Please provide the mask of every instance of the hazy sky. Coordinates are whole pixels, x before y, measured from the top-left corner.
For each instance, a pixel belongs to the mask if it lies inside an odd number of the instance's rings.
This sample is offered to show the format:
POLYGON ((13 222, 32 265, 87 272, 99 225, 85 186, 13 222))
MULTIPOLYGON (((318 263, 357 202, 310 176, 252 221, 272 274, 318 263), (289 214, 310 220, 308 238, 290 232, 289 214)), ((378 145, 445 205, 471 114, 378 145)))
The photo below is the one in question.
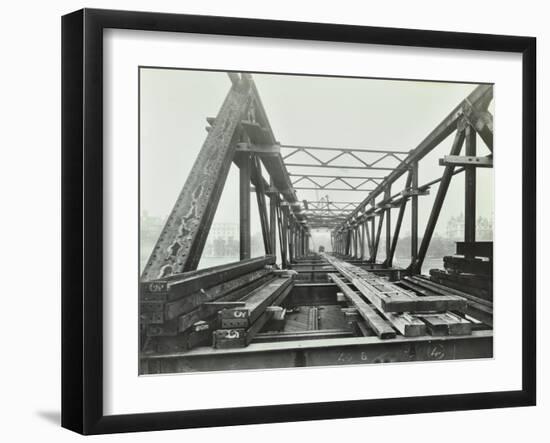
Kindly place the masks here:
MULTIPOLYGON (((411 150, 463 99, 477 86, 470 84, 334 78, 282 75, 253 74, 254 78, 276 138, 281 144, 296 145, 411 150)), ((141 211, 153 216, 166 217, 171 210, 206 136, 206 117, 215 117, 231 85, 226 74, 221 72, 151 69, 142 69, 140 86, 141 100, 141 211)), ((238 222, 238 168, 232 166, 214 222, 238 222)), ((453 179, 435 232, 445 233, 448 218, 464 211, 464 179, 462 173, 453 179)), ((491 169, 478 169, 477 215, 492 219, 493 207, 493 178, 491 169)), ((420 163, 420 185, 440 176, 444 170, 438 163, 438 159, 449 153, 453 134, 420 163)), ((361 201, 366 197, 366 193, 345 191, 301 191, 297 192, 299 199, 317 200, 328 194, 333 201, 361 201)), ((429 196, 420 198, 419 211, 420 234, 421 236, 438 187, 434 185, 429 196)), ((362 175, 363 171, 358 170, 306 168, 311 174, 339 173, 352 176, 362 175)), ((252 232, 260 230, 256 206, 252 204, 252 232)), ((410 207, 406 212, 402 230, 404 236, 409 231, 410 207)), ((489 151, 478 137, 478 155, 486 155, 489 151)), ((400 192, 404 183, 404 177, 392 188, 392 193, 400 192)), ((301 173, 307 170, 289 166, 289 172, 301 173)), ((371 175, 384 176, 390 171, 372 171, 371 175)), ((320 236, 316 236, 317 243, 326 241, 320 236)))

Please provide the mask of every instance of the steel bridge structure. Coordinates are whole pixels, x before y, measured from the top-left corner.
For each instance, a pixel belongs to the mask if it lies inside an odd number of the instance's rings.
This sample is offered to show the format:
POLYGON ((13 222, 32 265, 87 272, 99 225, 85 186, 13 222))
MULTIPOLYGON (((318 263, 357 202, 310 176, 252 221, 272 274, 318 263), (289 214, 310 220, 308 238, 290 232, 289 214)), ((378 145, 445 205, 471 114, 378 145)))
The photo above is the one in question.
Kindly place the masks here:
POLYGON ((297 146, 278 142, 251 74, 228 73, 232 85, 217 115, 207 118, 207 136, 142 273, 140 285, 140 373, 149 373, 302 366, 492 357, 492 242, 476 241, 476 170, 493 167, 493 118, 488 109, 493 97, 493 85, 480 85, 454 107, 414 149, 359 149, 347 147, 297 146), (239 261, 207 269, 197 269, 232 163, 239 168, 239 261), (430 275, 420 274, 451 182, 456 175, 464 174, 464 240, 456 243, 456 254, 443 257, 442 268, 430 270, 430 275), (439 159, 440 177, 422 184, 419 175, 419 163, 448 137, 454 137, 449 153, 439 159), (394 258, 407 207, 410 204, 410 263, 404 267, 394 266, 394 258), (251 209, 255 194, 265 255, 251 258, 251 209), (299 199, 302 191, 350 191, 358 198, 333 201, 327 196, 314 199, 299 199), (331 252, 313 251, 312 231, 330 229, 331 252), (426 226, 419 227, 419 199, 435 188, 435 195, 426 226), (478 155, 478 138, 482 141, 490 155, 478 155), (385 239, 385 255, 379 252, 382 235, 385 239))

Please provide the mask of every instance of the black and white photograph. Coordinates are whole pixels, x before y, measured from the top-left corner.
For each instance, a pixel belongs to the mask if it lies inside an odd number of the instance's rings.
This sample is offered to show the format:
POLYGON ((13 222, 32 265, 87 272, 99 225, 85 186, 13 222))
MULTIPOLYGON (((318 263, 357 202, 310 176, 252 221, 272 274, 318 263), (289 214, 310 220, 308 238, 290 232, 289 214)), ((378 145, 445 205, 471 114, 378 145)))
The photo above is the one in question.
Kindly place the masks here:
POLYGON ((464 1, 447 5, 439 0, 304 2, 290 0, 129 1, 30 0, 3 4, 1 90, 2 292, 1 442, 105 442, 292 443, 296 442, 455 443, 543 441, 550 412, 548 295, 550 259, 550 156, 544 142, 550 116, 550 32, 545 2, 464 1))
POLYGON ((471 9, 452 30, 440 30, 432 23, 410 27, 385 27, 383 22, 343 24, 331 15, 316 23, 307 15, 265 20, 232 9, 227 16, 84 8, 61 17, 61 187, 62 191, 61 426, 84 435, 196 428, 220 428, 217 440, 228 441, 231 426, 313 421, 310 433, 248 435, 251 425, 233 434, 237 439, 276 440, 326 437, 330 442, 354 434, 348 423, 368 416, 370 425, 357 431, 373 440, 399 439, 432 441, 465 439, 464 432, 448 434, 459 420, 474 438, 494 438, 493 430, 505 420, 503 414, 486 415, 482 409, 520 408, 509 423, 526 419, 537 400, 537 257, 538 253, 536 130, 536 39, 524 28, 522 35, 490 34, 494 22, 475 23, 471 9), (341 432, 326 433, 325 420, 342 421, 341 432), (429 412, 445 413, 423 421, 421 415, 429 412))
POLYGON ((349 77, 189 69, 158 66, 138 67, 139 125, 139 262, 136 276, 139 280, 139 375, 398 363, 421 364, 427 361, 493 358, 493 306, 498 306, 500 294, 493 294, 494 202, 494 167, 498 168, 498 155, 493 153, 494 119, 500 113, 493 83, 391 78, 349 77))

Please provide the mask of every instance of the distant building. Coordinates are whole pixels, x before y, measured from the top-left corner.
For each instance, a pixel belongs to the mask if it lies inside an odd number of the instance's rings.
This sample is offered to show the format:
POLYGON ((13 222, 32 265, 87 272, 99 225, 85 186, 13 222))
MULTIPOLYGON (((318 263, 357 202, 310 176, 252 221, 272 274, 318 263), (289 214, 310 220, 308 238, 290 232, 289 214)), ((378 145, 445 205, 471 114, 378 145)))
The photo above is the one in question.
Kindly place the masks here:
POLYGON ((464 214, 462 213, 458 216, 452 216, 449 220, 447 224, 446 234, 446 238, 460 241, 464 236, 464 214))
POLYGON ((211 226, 207 242, 203 251, 203 257, 231 257, 239 255, 239 224, 235 223, 213 223, 211 226))
MULTIPOLYGON (((464 241, 464 214, 462 213, 458 216, 454 216, 450 218, 447 224, 446 233, 447 238, 456 241, 464 241)), ((478 217, 476 224, 476 239, 480 241, 490 241, 493 237, 493 230, 492 221, 483 217, 478 217)))
POLYGON ((239 224, 235 223, 213 223, 210 230, 209 234, 211 238, 216 239, 222 239, 226 240, 231 239, 235 239, 239 238, 239 224))

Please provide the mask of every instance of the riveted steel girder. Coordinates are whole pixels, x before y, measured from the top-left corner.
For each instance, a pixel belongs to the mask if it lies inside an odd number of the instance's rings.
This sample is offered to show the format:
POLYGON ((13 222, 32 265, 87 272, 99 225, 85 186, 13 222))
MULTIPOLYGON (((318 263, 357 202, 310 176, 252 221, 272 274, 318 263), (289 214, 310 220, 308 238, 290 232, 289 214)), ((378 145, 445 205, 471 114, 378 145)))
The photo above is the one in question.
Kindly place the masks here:
POLYGON ((235 151, 236 131, 252 100, 252 83, 242 80, 233 84, 208 134, 188 177, 147 263, 142 274, 142 282, 196 269, 218 204, 235 151))

